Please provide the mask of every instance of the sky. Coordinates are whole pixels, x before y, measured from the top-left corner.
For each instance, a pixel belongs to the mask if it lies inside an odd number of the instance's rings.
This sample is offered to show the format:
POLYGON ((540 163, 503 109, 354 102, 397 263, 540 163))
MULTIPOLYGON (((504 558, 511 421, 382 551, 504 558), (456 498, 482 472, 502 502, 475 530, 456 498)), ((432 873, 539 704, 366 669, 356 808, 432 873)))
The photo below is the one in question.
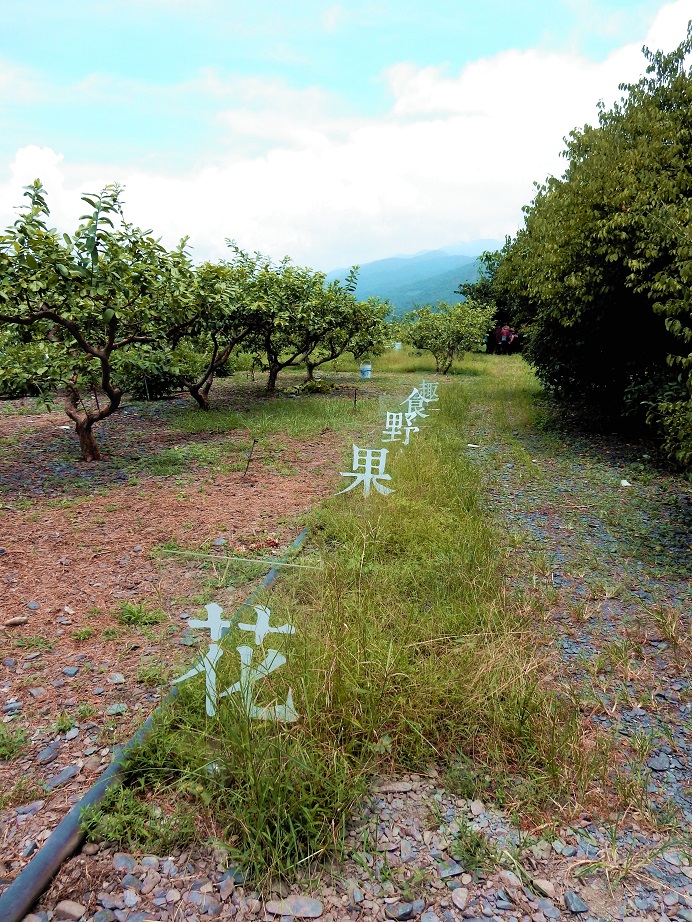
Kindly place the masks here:
POLYGON ((245 248, 323 270, 484 238, 502 239, 517 230, 536 183, 564 172, 563 139, 574 127, 596 122, 599 99, 609 106, 620 97, 619 83, 636 81, 645 68, 642 45, 670 51, 684 38, 692 12, 692 0, 483 0, 253 0, 0 0, 0 227, 11 224, 22 201, 22 187, 38 176, 47 190, 52 223, 69 232, 85 209, 79 198, 115 181, 123 185, 126 217, 171 245, 188 235, 196 260, 224 258, 229 237, 245 248))

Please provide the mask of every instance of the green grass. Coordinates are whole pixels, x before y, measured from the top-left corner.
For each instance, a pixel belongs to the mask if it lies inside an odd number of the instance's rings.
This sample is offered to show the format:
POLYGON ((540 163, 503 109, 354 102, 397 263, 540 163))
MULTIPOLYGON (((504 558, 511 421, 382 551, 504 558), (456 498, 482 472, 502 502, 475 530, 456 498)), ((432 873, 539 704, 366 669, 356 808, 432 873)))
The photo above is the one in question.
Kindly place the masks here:
POLYGON ((144 603, 139 603, 123 602, 116 613, 117 621, 123 625, 140 627, 162 623, 166 617, 164 612, 160 609, 151 609, 144 603))
POLYGON ((20 636, 14 641, 15 647, 22 649, 29 649, 33 651, 47 651, 52 649, 53 643, 40 636, 20 636))
POLYGON ((19 757, 25 750, 28 737, 25 731, 19 728, 13 730, 10 725, 0 724, 0 762, 13 760, 19 757))
MULTIPOLYGON (((322 570, 287 573, 269 599, 274 625, 289 621, 297 628, 294 636, 271 635, 272 645, 285 652, 289 662, 261 682, 260 703, 284 702, 291 688, 300 720, 293 725, 247 720, 235 695, 223 701, 216 719, 206 719, 202 678, 181 685, 179 700, 128 763, 127 776, 155 791, 177 789, 180 797, 194 797, 201 812, 209 805, 233 852, 257 882, 305 868, 312 860, 341 851, 346 818, 376 772, 422 768, 432 762, 451 765, 461 754, 490 767, 497 776, 516 778, 535 806, 553 800, 565 801, 592 782, 594 765, 582 759, 576 711, 541 687, 542 664, 527 611, 505 593, 505 550, 486 513, 479 474, 466 455, 470 409, 462 379, 456 377, 440 387, 441 406, 409 451, 393 448, 388 465, 395 492, 387 498, 375 493, 366 503, 356 492, 333 498, 313 514, 311 546, 301 562, 325 561, 322 570)), ((236 645, 249 642, 247 633, 230 632, 218 670, 218 689, 230 687, 239 677, 236 645)), ((329 400, 318 408, 291 401, 294 431, 304 431, 329 417, 329 400)), ((264 409, 273 426, 288 426, 288 409, 277 399, 274 409, 264 409)))
POLYGON ((354 410, 351 397, 326 397, 322 395, 292 397, 279 396, 270 400, 262 400, 252 410, 240 411, 225 409, 212 409, 207 412, 190 409, 183 410, 172 420, 175 427, 186 433, 224 433, 235 430, 247 430, 250 434, 247 446, 248 451, 255 437, 263 444, 255 449, 260 455, 262 446, 275 447, 280 436, 284 434, 294 438, 312 437, 328 429, 343 431, 356 431, 372 421, 378 409, 378 399, 360 397, 354 410))

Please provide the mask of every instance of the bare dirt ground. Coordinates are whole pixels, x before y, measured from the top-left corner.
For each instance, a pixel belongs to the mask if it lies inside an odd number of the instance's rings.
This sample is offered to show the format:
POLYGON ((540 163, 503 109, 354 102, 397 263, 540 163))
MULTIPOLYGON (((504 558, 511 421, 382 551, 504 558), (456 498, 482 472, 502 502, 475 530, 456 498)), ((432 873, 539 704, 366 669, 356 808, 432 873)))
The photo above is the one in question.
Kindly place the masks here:
MULTIPOLYGON (((165 693, 167 680, 194 657, 197 639, 186 629, 186 616, 200 608, 213 573, 208 561, 167 555, 162 546, 264 557, 279 554, 300 532, 305 512, 333 489, 345 442, 344 435, 328 430, 310 439, 285 438, 257 447, 248 473, 194 460, 181 472, 164 475, 153 473, 162 451, 183 444, 213 443, 214 437, 182 434, 168 427, 169 406, 131 408, 108 421, 99 434, 107 457, 102 464, 85 465, 78 460, 74 437, 61 414, 0 416, 0 705, 3 730, 27 734, 20 758, 0 762, 0 887, 15 877, 73 804, 79 800, 112 759, 115 745, 128 739, 165 693), (161 612, 161 624, 122 624, 122 603, 143 604, 147 611, 161 612), (18 815, 12 807, 33 803, 18 815)), ((223 433, 231 466, 244 468, 250 441, 247 429, 223 433)), ((223 597, 229 608, 249 595, 250 584, 228 589, 223 597)))

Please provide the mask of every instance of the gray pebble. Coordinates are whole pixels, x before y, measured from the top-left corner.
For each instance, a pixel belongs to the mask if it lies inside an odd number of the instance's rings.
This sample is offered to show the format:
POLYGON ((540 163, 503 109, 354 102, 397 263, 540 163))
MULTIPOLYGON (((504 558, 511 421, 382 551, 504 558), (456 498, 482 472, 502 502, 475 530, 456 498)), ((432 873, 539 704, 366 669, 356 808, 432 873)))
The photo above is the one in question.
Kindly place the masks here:
POLYGON ((70 765, 65 768, 57 775, 50 779, 47 783, 48 787, 51 791, 75 777, 79 773, 80 769, 78 765, 70 765))
POLYGON ((125 889, 133 889, 139 891, 141 888, 141 883, 137 877, 130 873, 127 873, 123 878, 121 882, 121 886, 125 889))
POLYGON ((564 895, 565 902, 567 909, 574 914, 588 912, 589 908, 587 904, 575 893, 567 890, 564 895))
POLYGON ((69 677, 74 677, 79 672, 79 667, 75 666, 67 667, 62 669, 62 673, 69 677))
POLYGON ((37 762, 42 765, 46 765, 55 760, 59 750, 59 746, 52 744, 42 750, 37 757, 37 762))
POLYGON ((122 715, 127 712, 127 705, 121 702, 119 702, 110 706, 106 711, 107 715, 111 716, 122 715))
POLYGON ((115 870, 131 873, 135 870, 137 863, 132 857, 125 853, 115 853, 113 861, 113 866, 115 870))
POLYGON ((15 668, 17 664, 16 660, 10 657, 8 657, 3 660, 3 665, 4 665, 9 668, 15 668))

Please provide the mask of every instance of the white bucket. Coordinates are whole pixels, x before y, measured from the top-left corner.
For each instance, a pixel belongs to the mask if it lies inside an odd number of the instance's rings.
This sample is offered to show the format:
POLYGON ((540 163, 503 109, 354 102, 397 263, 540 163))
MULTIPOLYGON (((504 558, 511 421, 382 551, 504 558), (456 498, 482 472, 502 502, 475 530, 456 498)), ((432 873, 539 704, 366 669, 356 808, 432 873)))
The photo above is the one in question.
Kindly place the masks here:
POLYGON ((367 362, 363 362, 360 366, 360 377, 363 379, 367 379, 371 378, 371 374, 372 368, 371 363, 367 362))
POLYGON ((403 346, 402 342, 394 342, 393 347, 394 351, 401 351, 403 347, 403 346))

